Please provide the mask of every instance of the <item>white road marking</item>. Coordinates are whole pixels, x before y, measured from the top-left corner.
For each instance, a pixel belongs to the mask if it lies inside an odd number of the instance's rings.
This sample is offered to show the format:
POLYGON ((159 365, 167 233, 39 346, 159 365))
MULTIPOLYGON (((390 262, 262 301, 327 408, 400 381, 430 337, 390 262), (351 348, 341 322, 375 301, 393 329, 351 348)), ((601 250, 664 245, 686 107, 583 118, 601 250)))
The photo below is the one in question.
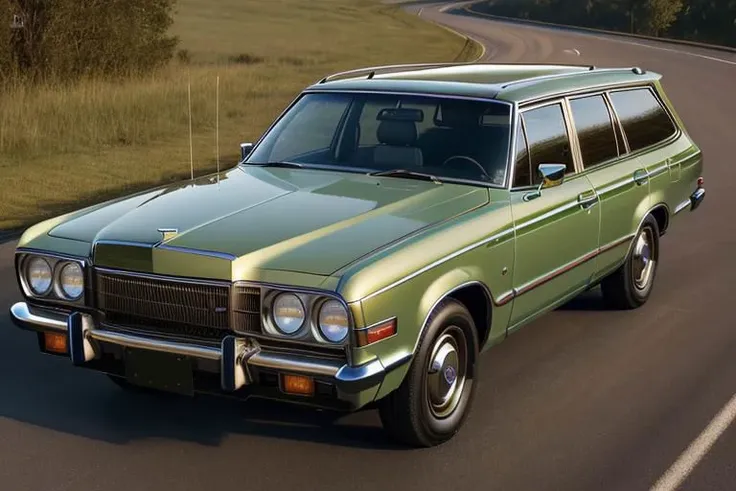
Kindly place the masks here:
MULTIPOLYGON (((687 51, 683 50, 690 47, 698 48, 698 46, 682 45, 681 49, 668 48, 660 46, 655 46, 640 42, 624 40, 613 34, 606 37, 590 32, 586 32, 578 30, 573 27, 559 26, 551 26, 527 24, 520 23, 522 27, 541 29, 561 29, 572 34, 584 36, 605 41, 609 41, 652 49, 675 53, 699 58, 731 65, 736 65, 736 61, 728 60, 712 56, 687 51)), ((498 22, 505 22, 501 19, 495 19, 491 16, 482 12, 478 12, 471 10, 467 11, 477 16, 489 18, 498 22)), ((706 46, 701 49, 708 49, 706 46)), ((652 42, 657 42, 657 40, 652 40, 652 42)), ((666 42, 665 39, 660 42, 666 42)), ((454 3, 452 6, 458 5, 454 3)), ((444 8, 446 10, 449 6, 444 8)))
POLYGON ((579 50, 577 49, 567 49, 563 52, 570 54, 575 54, 576 56, 580 56, 581 54, 579 50))
MULTIPOLYGON (((659 46, 654 46, 644 43, 636 42, 613 38, 591 35, 591 37, 607 41, 611 41, 658 50, 696 57, 731 65, 736 65, 736 61, 726 60, 724 59, 692 52, 670 48, 667 48, 659 46)), ((691 47, 687 45, 683 45, 683 48, 691 47)), ((587 35, 587 34, 578 32, 578 34, 587 35)))
POLYGON ((716 441, 736 418, 736 393, 730 400, 712 420, 703 431, 680 456, 649 491, 673 491, 688 477, 716 441))

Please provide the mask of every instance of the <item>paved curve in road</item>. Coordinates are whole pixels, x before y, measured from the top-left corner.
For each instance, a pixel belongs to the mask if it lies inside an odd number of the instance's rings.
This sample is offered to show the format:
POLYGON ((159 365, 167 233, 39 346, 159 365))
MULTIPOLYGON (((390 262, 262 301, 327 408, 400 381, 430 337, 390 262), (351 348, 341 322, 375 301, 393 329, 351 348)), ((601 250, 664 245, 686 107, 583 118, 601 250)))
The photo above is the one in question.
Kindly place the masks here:
MULTIPOLYGON (((563 62, 642 67, 663 73, 665 86, 692 134, 704 151, 708 196, 702 208, 665 236, 656 287, 648 305, 634 312, 604 312, 595 291, 534 323, 486 354, 483 360, 480 390, 471 418, 454 440, 439 448, 417 451, 396 448, 383 439, 375 412, 364 412, 332 421, 322 415, 264 402, 242 404, 206 398, 182 401, 124 394, 100 375, 71 367, 66 361, 37 354, 34 336, 15 330, 3 314, 0 325, 0 490, 191 490, 195 489, 446 490, 644 490, 650 488, 700 433, 736 391, 736 333, 733 310, 735 228, 733 218, 734 153, 729 150, 734 139, 736 55, 691 48, 505 24, 439 10, 439 6, 426 4, 407 8, 478 38, 488 47, 487 58, 500 61, 563 62)), ((736 427, 728 428, 686 480, 681 489, 733 489, 736 473, 732 456, 736 450, 736 427)), ((0 307, 4 312, 19 296, 13 276, 11 241, 0 246, 0 307)))

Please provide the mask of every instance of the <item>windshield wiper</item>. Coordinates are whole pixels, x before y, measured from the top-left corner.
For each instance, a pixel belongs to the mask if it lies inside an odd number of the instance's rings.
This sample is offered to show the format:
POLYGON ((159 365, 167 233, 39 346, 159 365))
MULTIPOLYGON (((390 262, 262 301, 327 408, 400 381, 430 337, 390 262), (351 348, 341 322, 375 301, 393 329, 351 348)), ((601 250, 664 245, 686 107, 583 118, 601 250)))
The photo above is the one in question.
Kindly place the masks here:
POLYGON ((413 178, 432 181, 437 184, 442 184, 442 182, 435 176, 431 174, 411 171, 404 169, 393 169, 391 170, 370 172, 368 175, 373 176, 379 176, 400 177, 413 178))
POLYGON ((295 168, 302 168, 303 166, 302 164, 290 162, 281 162, 275 161, 277 162, 255 163, 246 163, 247 165, 251 165, 263 167, 274 167, 295 168))

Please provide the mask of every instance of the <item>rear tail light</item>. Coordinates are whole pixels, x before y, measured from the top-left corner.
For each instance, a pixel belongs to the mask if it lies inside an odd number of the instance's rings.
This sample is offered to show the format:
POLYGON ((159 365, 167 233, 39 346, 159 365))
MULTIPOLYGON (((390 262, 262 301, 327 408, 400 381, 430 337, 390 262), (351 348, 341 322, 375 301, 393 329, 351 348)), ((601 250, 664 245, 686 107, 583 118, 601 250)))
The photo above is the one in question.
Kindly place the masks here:
POLYGON ((703 187, 704 182, 704 178, 702 176, 698 178, 697 183, 697 187, 699 188, 703 187))

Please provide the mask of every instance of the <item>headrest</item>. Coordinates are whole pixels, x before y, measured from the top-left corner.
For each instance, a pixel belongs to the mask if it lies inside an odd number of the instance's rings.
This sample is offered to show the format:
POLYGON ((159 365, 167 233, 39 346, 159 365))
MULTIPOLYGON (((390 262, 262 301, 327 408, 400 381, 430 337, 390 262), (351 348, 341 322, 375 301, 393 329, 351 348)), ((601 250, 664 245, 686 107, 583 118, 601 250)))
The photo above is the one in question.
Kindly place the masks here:
POLYGON ((417 132, 415 123, 408 121, 382 120, 379 124, 377 131, 377 138, 380 143, 395 146, 411 146, 415 144, 417 137, 417 132))

